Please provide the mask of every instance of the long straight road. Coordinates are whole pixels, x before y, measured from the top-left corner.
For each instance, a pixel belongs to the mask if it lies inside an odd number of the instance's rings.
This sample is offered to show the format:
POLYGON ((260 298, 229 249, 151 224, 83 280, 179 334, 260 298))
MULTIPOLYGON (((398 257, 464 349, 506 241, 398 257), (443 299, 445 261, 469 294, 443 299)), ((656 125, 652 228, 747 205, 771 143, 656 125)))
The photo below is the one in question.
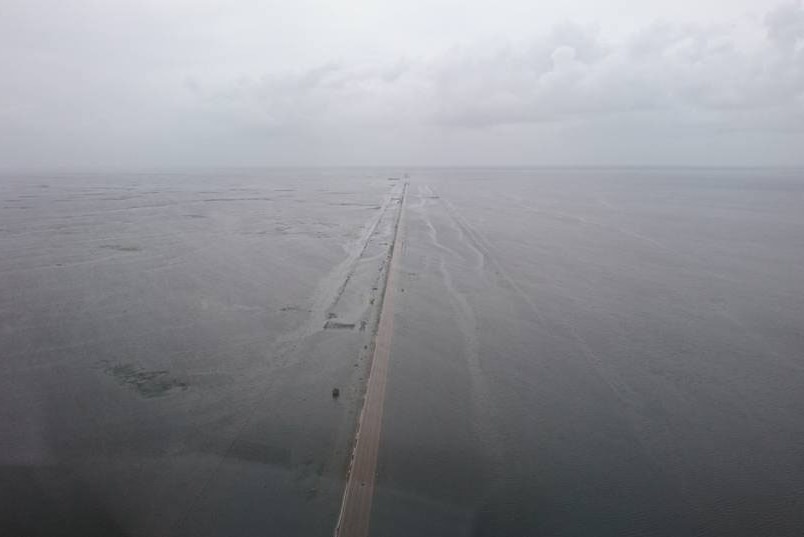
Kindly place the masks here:
POLYGON ((371 509, 372 504, 379 445, 381 434, 385 394, 393 334, 394 312, 394 298, 397 292, 398 266, 402 250, 402 237, 401 230, 407 184, 405 184, 400 196, 393 200, 398 204, 396 221, 388 257, 380 314, 374 338, 372 342, 372 355, 365 396, 356 431, 355 444, 350 462, 341 510, 335 532, 336 537, 367 537, 369 533, 371 509))

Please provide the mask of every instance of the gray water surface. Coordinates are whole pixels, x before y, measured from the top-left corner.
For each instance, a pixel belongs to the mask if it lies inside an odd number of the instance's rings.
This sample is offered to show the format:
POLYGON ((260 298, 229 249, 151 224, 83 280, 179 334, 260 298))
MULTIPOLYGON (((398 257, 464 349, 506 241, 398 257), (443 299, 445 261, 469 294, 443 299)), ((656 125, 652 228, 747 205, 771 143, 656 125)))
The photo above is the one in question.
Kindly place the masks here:
POLYGON ((375 535, 718 536, 794 536, 804 530, 804 267, 804 180, 798 172, 757 170, 464 170, 423 172, 411 187, 406 224, 406 247, 387 400, 374 525, 375 535))
POLYGON ((794 170, 634 169, 365 169, 231 170, 185 173, 6 175, 0 181, 0 496, 0 535, 204 536, 332 535, 366 376, 389 237, 386 208, 405 171, 410 174, 394 303, 394 333, 371 526, 373 535, 698 536, 799 536, 804 522, 804 173, 794 170))

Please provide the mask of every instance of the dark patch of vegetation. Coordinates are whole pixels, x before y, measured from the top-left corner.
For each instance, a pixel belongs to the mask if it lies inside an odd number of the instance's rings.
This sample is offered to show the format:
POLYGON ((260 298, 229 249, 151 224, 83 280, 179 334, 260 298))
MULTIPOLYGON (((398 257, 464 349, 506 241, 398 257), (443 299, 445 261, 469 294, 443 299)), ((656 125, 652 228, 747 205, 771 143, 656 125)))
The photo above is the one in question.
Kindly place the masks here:
POLYGON ((130 364, 122 364, 114 365, 106 363, 103 371, 113 377, 120 384, 133 389, 142 397, 149 398, 163 396, 174 389, 186 390, 189 386, 184 382, 172 377, 167 370, 149 370, 130 364))

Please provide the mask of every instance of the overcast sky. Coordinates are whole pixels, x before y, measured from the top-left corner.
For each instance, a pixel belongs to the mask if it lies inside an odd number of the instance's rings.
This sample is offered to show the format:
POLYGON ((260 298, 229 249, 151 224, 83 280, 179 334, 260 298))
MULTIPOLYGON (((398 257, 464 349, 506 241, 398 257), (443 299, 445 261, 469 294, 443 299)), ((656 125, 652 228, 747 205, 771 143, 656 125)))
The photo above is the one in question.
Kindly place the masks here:
POLYGON ((460 0, 334 1, 81 0, 0 0, 0 168, 402 164, 439 165, 804 165, 804 5, 799 1, 776 4, 763 0, 563 0, 554 2, 460 0))

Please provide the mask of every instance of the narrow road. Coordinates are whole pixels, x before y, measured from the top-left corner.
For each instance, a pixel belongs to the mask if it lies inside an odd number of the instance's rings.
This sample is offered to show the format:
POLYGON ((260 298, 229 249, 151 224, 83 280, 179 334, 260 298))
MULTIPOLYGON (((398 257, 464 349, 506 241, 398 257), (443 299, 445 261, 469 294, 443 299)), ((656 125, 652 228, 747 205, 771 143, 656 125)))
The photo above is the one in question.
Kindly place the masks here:
POLYGON ((404 201, 408 185, 406 182, 399 200, 399 205, 393 240, 390 250, 380 316, 373 344, 373 354, 364 403, 359 422, 355 444, 335 535, 339 537, 364 537, 368 535, 382 421, 386 382, 393 332, 393 302, 395 274, 401 247, 400 230, 404 207, 404 201))

